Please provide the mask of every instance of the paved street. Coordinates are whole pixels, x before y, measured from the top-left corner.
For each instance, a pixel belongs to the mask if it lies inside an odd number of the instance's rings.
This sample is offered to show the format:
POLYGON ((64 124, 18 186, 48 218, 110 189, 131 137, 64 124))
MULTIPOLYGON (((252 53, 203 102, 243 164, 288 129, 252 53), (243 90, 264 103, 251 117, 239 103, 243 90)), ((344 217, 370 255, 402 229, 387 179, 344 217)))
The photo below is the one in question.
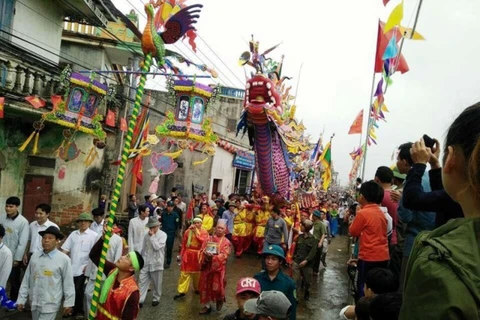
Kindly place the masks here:
MULTIPOLYGON (((300 300, 296 319, 310 319, 323 320, 336 319, 341 308, 347 303, 348 295, 348 279, 346 273, 346 267, 348 244, 348 237, 337 237, 332 240, 327 257, 328 268, 322 271, 319 276, 315 277, 311 292, 311 300, 304 304, 302 291, 297 294, 300 300)), ((174 301, 173 297, 176 293, 176 287, 179 274, 178 266, 172 264, 171 268, 164 271, 163 284, 163 293, 160 305, 156 307, 151 307, 151 297, 150 293, 138 319, 199 319, 198 311, 200 310, 199 297, 192 292, 180 301, 174 301)), ((227 286, 227 301, 221 312, 213 312, 209 315, 201 318, 206 319, 222 319, 227 314, 236 310, 236 302, 234 297, 236 283, 239 278, 253 275, 261 269, 261 262, 252 255, 245 255, 240 259, 235 259, 233 254, 228 263, 227 270, 228 281, 227 286)), ((17 320, 32 319, 27 313, 12 312, 7 314, 0 312, 0 318, 7 320, 17 320)), ((179 253, 174 251, 175 256, 179 253)))

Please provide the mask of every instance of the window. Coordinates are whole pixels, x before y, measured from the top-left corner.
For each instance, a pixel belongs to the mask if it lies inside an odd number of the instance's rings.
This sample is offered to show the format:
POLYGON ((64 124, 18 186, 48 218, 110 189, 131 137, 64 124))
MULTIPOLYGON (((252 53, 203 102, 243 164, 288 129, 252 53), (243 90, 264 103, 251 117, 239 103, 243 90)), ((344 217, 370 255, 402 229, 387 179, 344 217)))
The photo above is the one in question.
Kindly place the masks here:
POLYGON ((247 185, 249 175, 249 171, 237 169, 236 171, 235 184, 235 193, 243 194, 248 193, 250 189, 250 185, 247 185))
POLYGON ((1 31, 4 30, 9 33, 13 33, 11 28, 12 24, 13 18, 15 7, 14 8, 15 0, 0 0, 0 33, 0 37, 7 39, 11 39, 9 35, 2 32, 1 31))
POLYGON ((28 162, 29 166, 30 166, 55 169, 55 163, 56 163, 55 159, 50 158, 46 158, 34 156, 29 156, 28 158, 28 162))

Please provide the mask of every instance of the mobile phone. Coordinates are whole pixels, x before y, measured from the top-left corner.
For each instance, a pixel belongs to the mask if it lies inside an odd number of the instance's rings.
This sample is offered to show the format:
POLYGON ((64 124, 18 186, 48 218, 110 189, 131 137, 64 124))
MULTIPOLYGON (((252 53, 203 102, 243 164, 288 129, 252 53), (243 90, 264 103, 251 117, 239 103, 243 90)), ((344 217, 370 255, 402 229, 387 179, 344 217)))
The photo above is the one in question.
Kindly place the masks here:
POLYGON ((428 135, 424 134, 423 137, 424 143, 425 141, 425 146, 429 148, 433 148, 434 144, 435 144, 434 140, 430 137, 428 135))

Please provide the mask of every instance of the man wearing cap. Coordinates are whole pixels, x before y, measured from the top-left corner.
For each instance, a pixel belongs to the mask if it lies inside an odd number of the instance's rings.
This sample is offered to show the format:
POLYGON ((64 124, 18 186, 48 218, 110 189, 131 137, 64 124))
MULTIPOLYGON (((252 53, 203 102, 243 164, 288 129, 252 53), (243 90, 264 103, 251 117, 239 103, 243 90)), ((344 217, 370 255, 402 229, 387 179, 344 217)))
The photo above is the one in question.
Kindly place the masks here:
POLYGON ((284 320, 289 319, 289 316, 291 305, 284 293, 275 290, 270 291, 265 291, 260 294, 259 298, 255 299, 251 299, 246 302, 244 306, 245 313, 249 314, 253 314, 257 315, 257 320, 284 320))
POLYGON ((104 220, 104 209, 98 208, 96 208, 92 210, 93 220, 94 220, 90 226, 91 231, 92 230, 99 235, 102 234, 103 230, 104 220))
POLYGON ((153 215, 155 210, 156 205, 156 201, 159 197, 155 194, 151 194, 148 198, 148 199, 145 203, 145 204, 149 209, 150 215, 153 215))
POLYGON ((198 216, 193 219, 193 224, 185 231, 182 240, 180 255, 181 262, 180 271, 180 275, 177 288, 178 294, 174 296, 174 300, 184 297, 190 288, 190 282, 193 281, 194 290, 198 293, 201 268, 200 258, 201 250, 205 241, 209 238, 209 234, 207 232, 202 226, 202 218, 198 216))
MULTIPOLYGON (((85 274, 88 279, 85 289, 84 306, 84 311, 87 315, 90 309, 95 285, 95 283, 98 269, 90 259, 85 271, 85 274)), ((109 247, 107 251, 106 259, 111 262, 115 263, 119 260, 123 253, 123 243, 122 238, 118 235, 112 230, 111 237, 109 243, 109 247)), ((97 236, 97 240, 104 235, 107 231, 108 224, 104 222, 103 226, 103 230, 97 236)), ((113 226, 113 230, 116 226, 116 222, 114 219, 113 226)))
POLYGON ((0 223, 0 287, 6 288, 8 278, 11 272, 12 267, 13 263, 13 258, 11 250, 3 243, 3 239, 5 235, 5 231, 4 227, 0 223))
POLYGON ((255 315, 249 315, 247 316, 244 312, 244 303, 250 299, 256 299, 260 294, 261 290, 259 282, 255 279, 250 277, 245 277, 240 279, 237 283, 236 293, 235 297, 237 301, 238 309, 233 313, 225 316, 222 320, 239 320, 256 319, 255 315))
POLYGON ((219 218, 222 218, 223 214, 226 209, 224 206, 224 200, 222 198, 218 198, 215 200, 215 204, 218 209, 218 210, 217 214, 219 218))
POLYGON ((65 254, 57 250, 57 243, 64 238, 59 229, 54 226, 50 226, 46 230, 38 232, 42 238, 43 251, 37 251, 32 255, 21 285, 19 296, 17 302, 17 307, 19 311, 23 311, 29 296, 33 320, 54 320, 60 307, 63 297, 63 315, 70 315, 75 302, 75 291, 71 265, 70 260, 65 254))
POLYGON ((178 215, 174 210, 175 206, 174 201, 167 201, 167 207, 162 213, 161 219, 162 223, 161 229, 167 234, 166 249, 166 261, 165 268, 169 268, 171 263, 174 243, 175 238, 177 229, 179 225, 180 219, 178 215))
POLYGON ((84 287, 86 278, 84 273, 89 261, 89 254, 97 238, 97 234, 89 228, 93 220, 91 214, 87 213, 81 213, 76 221, 78 225, 79 229, 70 234, 61 248, 62 252, 70 256, 71 260, 73 276, 75 287, 75 305, 73 311, 73 316, 79 314, 83 314, 83 309, 84 287))
POLYGON ((270 245, 264 247, 263 255, 265 262, 265 270, 256 274, 254 278, 258 280, 261 286, 262 292, 267 291, 276 290, 284 293, 290 302, 292 307, 289 319, 294 320, 296 319, 296 287, 295 282, 281 271, 281 266, 285 259, 284 251, 279 245, 270 245))
POLYGON ((301 223, 301 232, 296 241, 295 251, 293 255, 293 262, 292 267, 293 273, 293 277, 296 283, 297 287, 300 285, 303 279, 305 292, 304 293, 304 299, 309 301, 310 295, 309 289, 310 289, 312 278, 312 267, 314 258, 317 250, 318 240, 313 237, 310 233, 310 231, 313 227, 313 222, 310 220, 306 220, 301 223))
POLYGON ((144 239, 148 229, 146 225, 148 222, 148 217, 150 213, 150 208, 145 205, 138 205, 139 215, 129 221, 128 234, 128 241, 129 251, 136 251, 141 252, 143 245, 144 239))
POLYGON ((226 264, 231 248, 231 243, 225 236, 227 225, 227 220, 219 219, 215 230, 215 235, 209 237, 204 243, 201 251, 202 263, 203 264, 201 273, 199 286, 200 288, 200 302, 203 306, 202 310, 198 313, 202 315, 209 314, 212 309, 210 302, 215 302, 217 311, 221 311, 225 299, 226 277, 226 264))
MULTIPOLYGON (((323 250, 323 243, 327 234, 326 225, 322 222, 321 217, 322 213, 318 210, 314 210, 312 214, 313 224, 313 234, 314 238, 318 241, 317 249, 314 260, 313 265, 313 275, 317 276, 319 272, 320 262, 323 250)), ((321 209, 324 214, 326 214, 326 209, 321 209)))
POLYGON ((140 295, 140 306, 142 306, 145 300, 151 282, 153 282, 153 295, 152 306, 158 306, 160 298, 162 294, 162 287, 164 264, 164 259, 165 247, 167 239, 167 234, 159 229, 160 227, 160 222, 151 216, 146 226, 149 230, 145 237, 144 243, 142 251, 142 255, 145 259, 144 264, 144 268, 141 270, 139 279, 140 295))
MULTIPOLYGON (((144 260, 140 253, 136 251, 131 251, 126 255, 122 256, 115 264, 106 259, 103 272, 107 277, 101 288, 98 307, 97 314, 91 314, 96 320, 129 319, 136 320, 138 318, 140 295, 138 286, 135 279, 135 272, 139 273, 144 264, 144 260)), ((97 267, 99 265, 104 240, 104 236, 102 236, 93 247, 90 253, 90 258, 97 267)))

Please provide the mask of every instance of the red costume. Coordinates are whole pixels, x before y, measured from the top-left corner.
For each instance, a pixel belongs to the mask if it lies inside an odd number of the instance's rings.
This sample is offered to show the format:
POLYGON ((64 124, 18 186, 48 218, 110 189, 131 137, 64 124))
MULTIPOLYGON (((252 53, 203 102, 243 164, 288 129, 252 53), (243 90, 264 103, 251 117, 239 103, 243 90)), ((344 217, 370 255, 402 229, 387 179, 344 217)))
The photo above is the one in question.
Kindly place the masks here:
POLYGON ((203 304, 207 304, 211 301, 224 301, 225 297, 226 279, 226 263, 231 249, 231 242, 224 236, 219 237, 214 235, 204 242, 202 252, 206 252, 209 242, 210 244, 217 243, 217 253, 210 258, 204 255, 199 287, 200 289, 200 302, 203 304))
MULTIPOLYGON (((137 292, 138 295, 139 288, 135 280, 134 274, 131 276, 123 280, 119 283, 116 280, 117 287, 112 288, 112 289, 108 294, 106 302, 103 304, 99 304, 98 309, 97 315, 96 319, 101 320, 110 320, 121 319, 123 312, 128 301, 133 292, 137 292)), ((133 319, 136 319, 138 314, 138 306, 137 304, 136 312, 133 319)))

